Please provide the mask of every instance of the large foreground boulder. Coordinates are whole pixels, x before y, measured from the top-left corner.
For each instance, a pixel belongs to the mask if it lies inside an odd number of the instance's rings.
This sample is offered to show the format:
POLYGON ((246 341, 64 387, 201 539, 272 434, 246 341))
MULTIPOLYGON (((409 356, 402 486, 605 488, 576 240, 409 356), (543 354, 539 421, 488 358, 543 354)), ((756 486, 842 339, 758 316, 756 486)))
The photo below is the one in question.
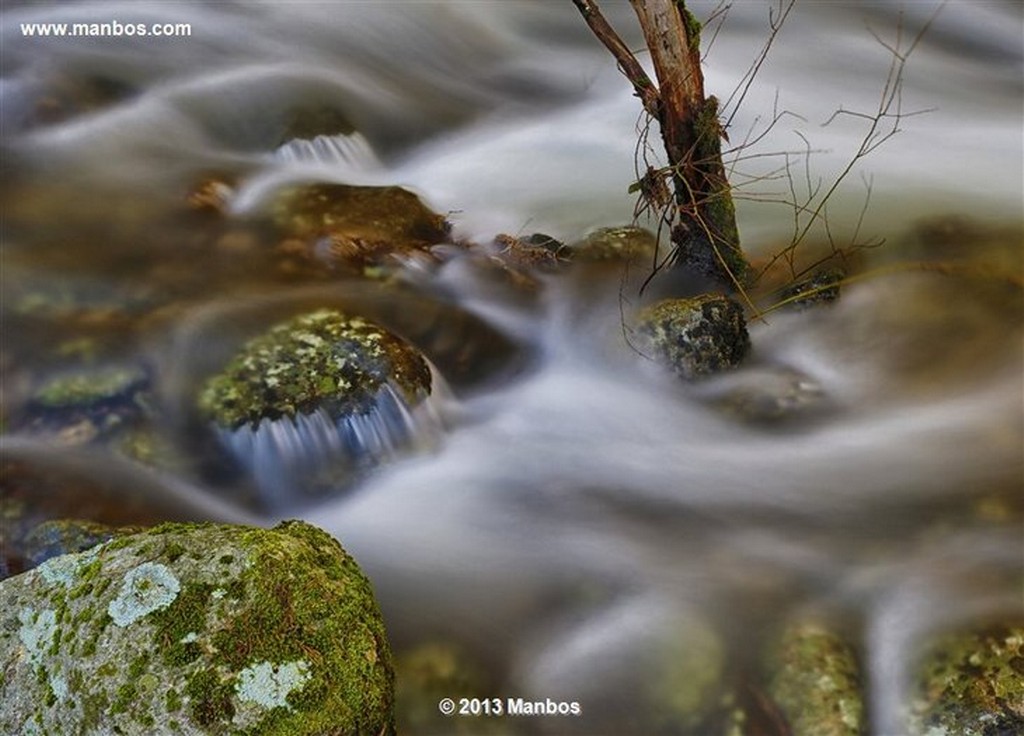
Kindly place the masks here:
POLYGON ((35 569, 0 583, 0 669, 0 734, 61 734, 94 733, 142 734, 363 735, 393 734, 393 672, 382 620, 369 583, 351 558, 331 536, 302 522, 286 522, 270 530, 214 524, 171 524, 112 540, 84 552, 52 558, 35 569))

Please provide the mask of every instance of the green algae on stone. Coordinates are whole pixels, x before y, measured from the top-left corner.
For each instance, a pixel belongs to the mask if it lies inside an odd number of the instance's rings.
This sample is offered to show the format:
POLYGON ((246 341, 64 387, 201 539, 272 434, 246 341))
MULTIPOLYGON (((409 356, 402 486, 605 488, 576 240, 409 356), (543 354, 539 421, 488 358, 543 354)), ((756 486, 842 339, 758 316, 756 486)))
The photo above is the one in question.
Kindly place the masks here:
POLYGON ((859 665, 852 649, 837 633, 815 622, 798 622, 787 627, 767 655, 768 693, 787 721, 793 736, 859 736, 866 732, 863 692, 859 665))
POLYGON ((41 406, 52 409, 67 408, 87 408, 103 402, 115 400, 129 396, 146 382, 146 375, 136 369, 115 367, 106 370, 68 375, 55 378, 42 385, 33 396, 33 400, 41 406))
POLYGON ((431 389, 431 374, 426 362, 416 350, 383 328, 360 317, 351 317, 334 310, 322 309, 274 326, 266 333, 248 342, 222 372, 207 381, 199 397, 199 407, 203 415, 219 426, 234 429, 247 424, 256 429, 261 420, 295 416, 323 409, 332 417, 364 412, 371 407, 376 392, 388 382, 402 392, 407 403, 416 405, 431 389))
POLYGON ((909 731, 914 736, 998 736, 1024 733, 1024 626, 995 626, 973 632, 948 634, 934 641, 916 669, 916 685, 910 706, 909 731))
POLYGON ((643 309, 637 319, 636 331, 640 348, 665 364, 682 377, 689 380, 712 374, 738 365, 748 351, 750 344, 742 309, 739 304, 727 296, 716 294, 703 294, 695 297, 663 300, 643 309))
POLYGON ((353 736, 393 734, 393 671, 382 621, 368 581, 338 543, 326 533, 300 522, 286 522, 270 530, 214 524, 170 524, 116 539, 85 552, 51 559, 38 568, 0 583, 0 670, 0 733, 20 733, 32 722, 39 733, 204 734, 248 734, 252 736, 326 734, 353 736))

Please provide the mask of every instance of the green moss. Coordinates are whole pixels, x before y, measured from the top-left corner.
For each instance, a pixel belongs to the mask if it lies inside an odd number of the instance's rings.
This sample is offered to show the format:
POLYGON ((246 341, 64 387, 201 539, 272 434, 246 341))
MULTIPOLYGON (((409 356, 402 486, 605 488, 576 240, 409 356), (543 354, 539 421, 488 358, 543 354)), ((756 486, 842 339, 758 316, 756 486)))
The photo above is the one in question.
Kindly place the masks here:
POLYGON ((166 546, 162 554, 168 561, 172 563, 178 560, 187 551, 183 545, 176 543, 172 543, 166 546))
POLYGON ((196 634, 205 630, 207 609, 214 586, 206 583, 186 583, 170 606, 150 614, 150 620, 156 628, 155 639, 164 662, 170 665, 183 666, 195 660, 200 654, 200 648, 186 637, 191 634, 196 634))
POLYGON ((109 709, 112 714, 117 714, 126 712, 136 699, 137 695, 137 688, 136 684, 132 679, 118 687, 116 692, 114 701, 109 709))
POLYGON ((852 648, 835 633, 816 623, 802 623, 789 627, 781 636, 769 658, 770 679, 768 691, 792 728, 794 736, 860 736, 865 730, 865 716, 859 664, 852 648))
POLYGON ((131 663, 127 671, 127 675, 131 680, 135 680, 145 673, 149 662, 149 653, 142 653, 135 658, 131 663))
POLYGON ((746 283, 750 268, 741 248, 731 190, 721 162, 721 128, 718 113, 718 99, 712 96, 707 98, 696 120, 697 143, 694 157, 705 170, 705 190, 703 194, 702 216, 713 234, 713 243, 717 254, 730 274, 723 274, 723 281, 730 283, 733 277, 741 285, 746 283))
POLYGON ((171 713, 180 711, 182 707, 182 701, 181 696, 176 689, 172 688, 165 693, 165 705, 167 712, 171 713))
POLYGON ((234 717, 235 708, 232 702, 233 687, 230 683, 224 682, 214 669, 200 669, 191 677, 186 686, 186 693, 190 699, 190 709, 193 720, 203 726, 209 726, 230 721, 234 717))
POLYGON ((692 50, 698 50, 701 42, 701 37, 702 23, 685 7, 685 3, 681 0, 679 1, 680 10, 686 31, 688 44, 692 50))
POLYGON ((415 403, 430 390, 430 372, 423 358, 414 349, 382 328, 366 320, 326 309, 297 317, 272 327, 267 333, 250 341, 222 372, 208 381, 199 395, 199 407, 202 414, 222 427, 235 428, 249 423, 254 429, 263 418, 276 419, 308 413, 322 408, 334 417, 363 412, 369 407, 377 390, 387 381, 392 381, 405 393, 408 403, 415 403))
POLYGON ((994 626, 982 631, 945 635, 934 642, 921 663, 911 721, 913 734, 935 734, 965 736, 987 736, 998 733, 1020 733, 1024 728, 1024 626, 994 626))

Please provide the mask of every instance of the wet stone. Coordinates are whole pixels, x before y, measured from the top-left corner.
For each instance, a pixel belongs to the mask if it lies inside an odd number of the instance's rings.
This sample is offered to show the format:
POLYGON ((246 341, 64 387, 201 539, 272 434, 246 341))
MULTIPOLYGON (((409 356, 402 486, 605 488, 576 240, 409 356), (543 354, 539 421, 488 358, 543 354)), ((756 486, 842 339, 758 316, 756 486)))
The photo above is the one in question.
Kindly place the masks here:
POLYGON ((114 540, 84 552, 52 558, 35 569, 0 583, 0 663, 6 675, 0 683, 0 732, 4 733, 237 734, 268 735, 338 734, 347 736, 393 734, 393 672, 382 620, 369 583, 351 558, 330 535, 301 522, 286 522, 270 530, 213 524, 166 525, 114 540))
POLYGON ((838 299, 840 294, 840 283, 846 276, 845 270, 838 268, 831 268, 822 270, 784 289, 780 295, 780 301, 787 301, 786 308, 795 309, 801 309, 832 302, 838 299))
POLYGON ((834 406, 819 381, 792 368, 775 367, 752 370, 743 370, 723 376, 701 397, 728 415, 748 424, 775 427, 792 423, 799 423, 822 415, 834 406))
POLYGON ((914 736, 1006 736, 1024 733, 1024 625, 991 627, 980 631, 946 635, 933 642, 916 671, 916 691, 910 706, 909 729, 914 736))
POLYGON ((123 425, 137 420, 143 415, 145 407, 144 395, 149 383, 147 374, 138 368, 113 366, 99 369, 86 370, 53 377, 38 387, 29 400, 23 427, 31 431, 53 434, 66 444, 81 444, 108 433, 123 425))
POLYGON ((768 693, 788 723, 793 736, 860 736, 866 732, 865 714, 859 665, 852 649, 838 634, 823 625, 812 622, 799 622, 789 626, 768 654, 766 668, 769 674, 768 693))
POLYGON ((379 263, 388 256, 424 249, 449 240, 450 226, 446 219, 427 208, 415 194, 399 187, 365 187, 334 184, 315 184, 285 191, 273 204, 271 215, 283 238, 279 248, 284 254, 329 266, 335 265, 362 266, 379 263))
POLYGON ((651 261, 657 249, 657 240, 654 234, 643 228, 631 226, 600 228, 583 239, 571 245, 569 249, 572 260, 584 262, 624 262, 636 260, 651 261))
POLYGON ((25 559, 33 568, 54 557, 85 551, 117 536, 137 532, 138 528, 116 528, 90 521, 73 519, 48 520, 37 525, 26 534, 23 542, 25 559))
POLYGON ((277 143, 278 146, 294 139, 311 140, 319 136, 334 136, 338 135, 347 136, 355 133, 355 128, 346 115, 336 107, 323 104, 298 105, 285 114, 284 129, 277 143))
POLYGON ((691 380, 737 366, 749 350, 750 343, 741 306, 729 297, 715 294, 704 294, 690 298, 662 300, 644 309, 638 317, 635 330, 638 346, 645 353, 664 363, 684 379, 691 380))
POLYGON ((281 323, 247 343, 221 373, 208 379, 198 398, 199 413, 212 425, 223 446, 252 474, 267 503, 276 507, 296 492, 319 495, 344 485, 348 472, 371 467, 416 444, 418 432, 432 417, 426 400, 431 391, 431 370, 420 352, 377 324, 325 308, 281 323))

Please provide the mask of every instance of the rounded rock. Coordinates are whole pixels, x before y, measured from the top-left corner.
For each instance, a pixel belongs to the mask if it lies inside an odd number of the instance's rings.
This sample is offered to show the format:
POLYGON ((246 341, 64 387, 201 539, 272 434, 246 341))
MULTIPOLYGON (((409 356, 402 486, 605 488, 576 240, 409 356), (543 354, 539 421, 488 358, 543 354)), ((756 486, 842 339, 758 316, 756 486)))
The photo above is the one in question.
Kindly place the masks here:
POLYGON ((934 641, 917 669, 917 691, 910 708, 909 732, 917 736, 987 736, 1024 733, 1024 626, 992 626, 981 631, 949 634, 934 641))
POLYGON ((662 300, 644 309, 638 317, 636 329, 641 349, 667 365, 681 377, 691 380, 737 366, 749 350, 750 343, 742 308, 738 303, 726 296, 718 294, 703 294, 695 297, 662 300))
POLYGON ((370 586, 352 558, 328 534, 301 522, 286 522, 270 530, 214 524, 174 524, 119 538, 80 553, 52 558, 35 569, 0 583, 0 663, 6 675, 0 683, 0 733, 237 734, 272 735, 339 734, 393 734, 393 670, 381 617, 370 586))
POLYGON ((859 736, 866 732, 865 713, 861 683, 860 668, 852 648, 834 630, 815 622, 799 622, 786 628, 769 653, 767 667, 769 671, 768 693, 789 723, 793 736, 859 736))
POLYGON ((642 259, 652 262, 657 249, 657 237, 647 229, 633 226, 621 226, 619 227, 607 227, 596 230, 569 248, 568 253, 574 261, 589 262, 612 262, 619 263, 642 259))
POLYGON ((207 382, 198 399, 202 414, 221 427, 234 429, 247 424, 255 429, 264 418, 272 420, 306 414, 322 409, 333 417, 367 410, 379 389, 388 383, 400 391, 408 404, 416 404, 431 391, 431 375, 427 363, 416 350, 383 328, 363 318, 347 316, 335 310, 323 309, 274 326, 266 333, 248 342, 222 372, 207 382))

